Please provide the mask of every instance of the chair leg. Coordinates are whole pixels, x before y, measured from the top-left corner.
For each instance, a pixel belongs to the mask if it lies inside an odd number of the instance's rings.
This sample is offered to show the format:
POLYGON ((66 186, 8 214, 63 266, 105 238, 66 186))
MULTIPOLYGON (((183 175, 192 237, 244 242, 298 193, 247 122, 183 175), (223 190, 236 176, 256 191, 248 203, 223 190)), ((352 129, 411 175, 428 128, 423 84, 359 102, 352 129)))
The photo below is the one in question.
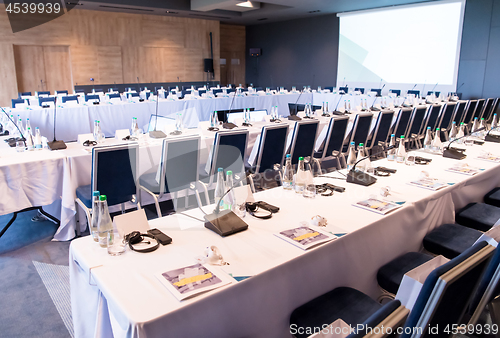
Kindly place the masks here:
POLYGON ((253 174, 252 174, 248 176, 250 182, 250 186, 253 194, 254 192, 255 194, 255 187, 253 179, 253 174))
POLYGON ((121 213, 124 214, 125 212, 125 204, 123 203, 121 203, 121 213))
POLYGON ((140 186, 140 190, 141 189, 147 193, 151 196, 152 196, 154 200, 157 213, 159 219, 160 218, 162 217, 161 209, 159 205, 158 196, 157 198, 156 194, 155 194, 144 187, 142 186, 140 186))
MULTIPOLYGON (((84 211, 86 215, 87 223, 89 230, 90 231, 91 231, 90 226, 91 228, 91 220, 92 222, 91 215, 91 209, 87 208, 85 204, 78 198, 77 197, 76 202, 84 211)), ((81 230, 79 227, 77 230, 77 235, 81 230)), ((78 210, 78 206, 77 207, 77 211, 79 211, 78 210)), ((79 212, 77 212, 77 217, 78 215, 78 213, 79 212)), ((84 231, 86 228, 85 226, 85 228, 84 231)))
POLYGON ((208 193, 208 189, 206 184, 200 181, 197 181, 196 183, 201 185, 203 189, 204 194, 207 206, 209 204, 210 204, 209 194, 208 193))
POLYGON ((177 190, 173 195, 174 195, 173 203, 174 207, 174 211, 177 212, 178 206, 177 207, 178 200, 177 202, 178 196, 177 190))

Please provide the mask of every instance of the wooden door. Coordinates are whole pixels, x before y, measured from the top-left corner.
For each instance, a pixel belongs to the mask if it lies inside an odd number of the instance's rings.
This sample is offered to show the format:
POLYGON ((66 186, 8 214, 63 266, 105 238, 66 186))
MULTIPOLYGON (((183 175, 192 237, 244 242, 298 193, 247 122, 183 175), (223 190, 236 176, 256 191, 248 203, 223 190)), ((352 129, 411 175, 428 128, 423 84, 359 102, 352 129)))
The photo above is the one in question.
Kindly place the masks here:
POLYGON ((69 52, 69 48, 66 46, 44 46, 43 51, 45 70, 45 80, 46 84, 44 90, 49 90, 52 94, 57 90, 67 90, 71 93, 72 85, 69 52))

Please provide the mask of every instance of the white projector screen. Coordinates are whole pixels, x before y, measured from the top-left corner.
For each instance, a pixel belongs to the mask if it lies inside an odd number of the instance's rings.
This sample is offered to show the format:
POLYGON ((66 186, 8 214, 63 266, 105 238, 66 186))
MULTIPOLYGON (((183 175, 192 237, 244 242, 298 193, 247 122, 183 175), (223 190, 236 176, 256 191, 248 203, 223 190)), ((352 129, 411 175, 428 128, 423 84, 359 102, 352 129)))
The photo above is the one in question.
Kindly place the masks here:
POLYGON ((398 6, 380 9, 352 12, 340 13, 339 59, 337 77, 337 87, 348 85, 350 92, 356 87, 365 88, 365 93, 371 89, 384 87, 383 95, 391 89, 401 89, 401 95, 413 87, 423 95, 434 89, 444 93, 455 92, 457 87, 457 79, 465 0, 448 1, 444 0, 412 5, 398 6))

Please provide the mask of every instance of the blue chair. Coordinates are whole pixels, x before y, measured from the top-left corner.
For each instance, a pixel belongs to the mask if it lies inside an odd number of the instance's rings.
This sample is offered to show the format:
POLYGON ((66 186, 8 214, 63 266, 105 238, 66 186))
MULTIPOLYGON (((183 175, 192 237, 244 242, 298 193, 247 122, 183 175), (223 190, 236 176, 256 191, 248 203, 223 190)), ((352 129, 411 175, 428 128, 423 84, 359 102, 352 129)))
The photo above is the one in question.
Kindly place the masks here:
MULTIPOLYGON (((328 325, 340 318, 354 329, 361 325, 368 327, 374 328, 390 317, 397 318, 395 326, 402 325, 409 311, 402 306, 399 300, 394 300, 389 302, 385 305, 380 304, 365 294, 355 289, 348 287, 339 287, 329 292, 318 297, 295 309, 290 316, 290 323, 291 333, 298 338, 304 338, 308 337, 317 330, 321 330, 326 325, 328 325)), ((347 337, 352 338, 365 336, 365 332, 360 330, 358 333, 356 330, 347 337)))
POLYGON ((457 125, 457 126, 462 122, 464 115, 464 113, 468 104, 468 101, 458 101, 457 105, 457 109, 453 120, 457 125))
POLYGON ((217 96, 216 95, 216 94, 224 92, 223 91, 223 89, 213 89, 212 91, 213 95, 217 96))
POLYGON ((138 170, 139 157, 138 144, 134 143, 124 145, 104 146, 94 147, 92 150, 92 161, 91 184, 83 186, 79 186, 76 190, 76 203, 85 211, 89 225, 91 221, 92 203, 92 195, 93 191, 99 191, 101 195, 107 195, 108 206, 121 204, 123 213, 126 202, 133 202, 140 209, 139 197, 138 170))
POLYGON ((17 103, 18 104, 22 104, 27 103, 29 106, 29 100, 22 99, 18 98, 20 99, 12 99, 12 108, 16 108, 17 103))
POLYGON ((85 95, 85 90, 83 89, 76 89, 73 91, 77 94, 81 94, 85 95))
POLYGON ((456 213, 455 218, 455 222, 461 225, 484 232, 490 230, 500 218, 500 208, 495 206, 484 203, 471 203, 466 206, 456 213))
POLYGON ((435 132, 437 125, 438 119, 441 113, 443 106, 444 105, 438 104, 435 104, 431 105, 428 112, 428 116, 426 121, 426 125, 425 129, 427 129, 427 127, 431 127, 431 131, 435 132))
POLYGON ((490 121, 490 119, 492 115, 494 109, 493 109, 496 99, 492 98, 488 98, 485 103, 484 109, 482 117, 484 118, 486 122, 490 121))
POLYGON ((78 95, 72 95, 70 96, 63 96, 62 99, 62 103, 65 103, 69 101, 77 101, 78 103, 78 95))
MULTIPOLYGON (((208 182, 209 187, 216 179, 216 175, 218 168, 223 168, 224 171, 230 170, 237 176, 242 177, 245 171, 245 167, 244 162, 248 139, 249 134, 248 130, 230 130, 226 131, 218 131, 215 136, 214 143, 209 160, 210 165, 209 166, 208 176, 203 175, 202 182, 208 182)), ((203 174, 204 170, 201 171, 203 174)))
POLYGON ((485 105, 485 99, 480 99, 477 101, 477 105, 473 116, 473 120, 477 117, 479 121, 482 117, 483 113, 483 109, 485 105))
POLYGON ((378 93, 375 95, 379 97, 381 96, 381 89, 373 88, 369 91, 374 92, 378 93))
POLYGON ((97 100, 99 103, 100 99, 99 95, 93 94, 95 95, 90 94, 86 94, 85 97, 85 102, 88 102, 90 100, 97 100))
POLYGON ((161 209, 158 201, 162 198, 164 194, 174 194, 174 209, 178 211, 177 202, 177 191, 185 190, 186 201, 190 190, 194 191, 199 208, 202 206, 201 200, 195 184, 201 184, 204 189, 206 202, 209 203, 208 191, 205 185, 199 181, 199 174, 198 172, 199 162, 200 136, 189 136, 191 137, 172 138, 163 140, 163 146, 160 161, 160 182, 158 183, 156 179, 158 168, 154 168, 139 177, 139 181, 140 185, 140 189, 152 196, 155 202, 158 218, 162 217, 161 209))
POLYGON ((318 120, 301 120, 303 121, 296 121, 293 132, 290 149, 288 153, 291 155, 291 161, 293 165, 297 164, 299 157, 309 157, 313 160, 314 149, 319 122, 318 120))
POLYGON ((390 89, 389 92, 392 93, 396 94, 398 97, 401 95, 401 90, 395 89, 390 89))
POLYGON ((108 94, 109 99, 117 98, 121 98, 121 95, 118 93, 110 93, 112 94, 108 94))
POLYGON ((418 90, 408 90, 407 93, 409 95, 414 95, 416 96, 420 95, 420 91, 418 90))
POLYGON ((392 134, 393 134, 397 137, 395 138, 400 138, 400 136, 405 136, 405 140, 406 139, 408 134, 407 132, 412 113, 412 109, 410 108, 401 108, 397 116, 392 134))
POLYGON ((439 96, 441 92, 435 91, 428 91, 427 94, 427 96, 429 96, 433 94, 434 93, 436 97, 440 97, 439 96))
MULTIPOLYGON (((305 104, 302 104, 288 103, 290 115, 296 115, 296 113, 301 111, 305 111, 305 104)), ((314 113, 316 110, 320 110, 322 107, 318 105, 311 105, 311 109, 314 113)))
POLYGON ((323 145, 318 152, 315 152, 314 157, 320 161, 321 168, 327 168, 332 167, 327 164, 331 161, 335 161, 334 166, 335 168, 340 169, 341 167, 340 158, 345 139, 346 130, 349 121, 349 117, 345 116, 337 116, 331 118, 329 123, 328 128, 323 145))
POLYGON ((39 91, 38 94, 38 96, 47 95, 47 96, 50 95, 50 91, 39 91))
POLYGON ((162 116, 160 115, 156 116, 156 114, 151 114, 148 126, 148 133, 149 131, 160 130, 164 130, 166 126, 173 125, 175 125, 176 121, 174 118, 162 116))
POLYGON ((409 138, 416 144, 417 148, 422 148, 421 140, 425 138, 425 130, 422 128, 424 119, 428 110, 428 107, 424 105, 414 107, 411 116, 406 133, 409 138))
POLYGON ((355 118, 353 122, 353 126, 348 137, 348 141, 344 145, 342 152, 346 154, 348 147, 351 142, 355 142, 356 146, 362 143, 366 145, 370 130, 373 114, 371 113, 360 113, 355 116, 355 118))
POLYGON ((346 86, 344 87, 339 87, 339 91, 343 91, 346 95, 348 92, 348 87, 346 86))
POLYGON ((264 188, 268 186, 267 182, 276 182, 275 177, 275 165, 283 166, 286 147, 286 143, 288 132, 288 124, 278 124, 276 125, 272 125, 264 126, 261 131, 259 147, 257 152, 255 165, 252 165, 246 169, 253 174, 249 176, 249 177, 252 190, 255 191, 254 181, 263 182, 260 186, 264 188), (267 173, 270 173, 271 177, 268 177, 267 173))
POLYGON ((361 92, 359 93, 364 94, 365 89, 363 88, 355 88, 356 93, 357 92, 361 92))
POLYGON ((492 99, 493 101, 492 106, 487 112, 485 109, 484 117, 486 122, 491 122, 492 120, 493 115, 495 114, 498 109, 500 102, 500 98, 495 98, 497 99, 492 99))
POLYGON ((120 90, 117 88, 108 88, 108 92, 117 92, 120 90))
POLYGON ((489 192, 484 196, 484 202, 487 204, 492 205, 498 207, 500 207, 500 188, 496 187, 498 188, 495 188, 489 192))
POLYGON ((367 150, 379 145, 381 144, 385 147, 388 138, 391 130, 393 117, 394 115, 394 111, 383 111, 378 114, 372 137, 372 139, 367 142, 366 146, 367 150))
POLYGON ((54 97, 39 97, 39 105, 42 106, 43 106, 43 103, 48 102, 52 102, 55 106, 55 102, 56 98, 54 97))
POLYGON ((426 235, 423 240, 423 245, 426 250, 436 255, 442 255, 447 258, 452 259, 456 257, 472 246, 481 236, 483 233, 477 230, 457 224, 443 224, 426 235))
POLYGON ((19 92, 18 94, 18 98, 21 99, 23 95, 24 96, 32 96, 31 92, 19 92))
POLYGON ((261 87, 256 87, 255 89, 258 93, 258 91, 262 91, 264 89, 261 87))
POLYGON ((57 95, 64 94, 68 95, 68 90, 58 90, 54 92, 56 93, 55 94, 57 95))
POLYGON ((140 94, 136 92, 132 92, 134 93, 127 93, 127 98, 138 97, 140 97, 140 94))
POLYGON ((207 90, 203 89, 198 89, 198 92, 200 96, 203 94, 204 94, 208 91, 207 90))

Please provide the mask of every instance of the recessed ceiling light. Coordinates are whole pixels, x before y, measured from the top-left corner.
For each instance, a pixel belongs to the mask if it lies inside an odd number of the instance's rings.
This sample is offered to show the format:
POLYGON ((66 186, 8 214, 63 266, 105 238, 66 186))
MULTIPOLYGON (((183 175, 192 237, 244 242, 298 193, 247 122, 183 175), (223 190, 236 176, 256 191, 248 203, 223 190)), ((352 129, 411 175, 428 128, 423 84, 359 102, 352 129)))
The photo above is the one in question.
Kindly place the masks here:
POLYGON ((245 2, 241 2, 237 4, 236 5, 238 6, 252 8, 253 6, 252 2, 251 1, 247 1, 245 2))

